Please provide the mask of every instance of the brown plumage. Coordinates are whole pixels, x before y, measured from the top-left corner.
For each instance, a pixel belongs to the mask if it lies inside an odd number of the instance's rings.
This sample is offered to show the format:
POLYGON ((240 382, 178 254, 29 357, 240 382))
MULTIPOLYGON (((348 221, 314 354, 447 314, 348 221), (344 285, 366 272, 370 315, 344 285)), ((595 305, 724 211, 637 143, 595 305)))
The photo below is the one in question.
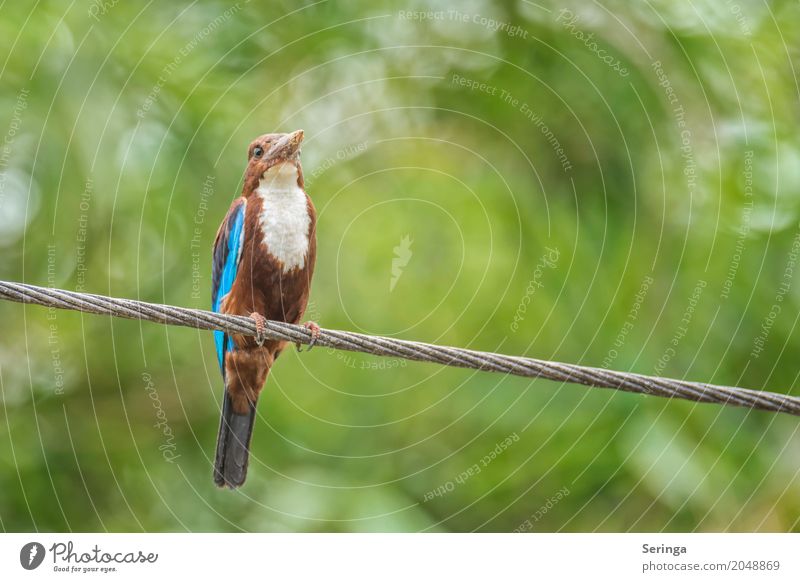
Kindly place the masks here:
MULTIPOLYGON (((305 192, 299 153, 302 131, 289 134, 269 134, 259 137, 250 145, 248 166, 245 175, 242 197, 234 201, 218 232, 214 248, 213 302, 216 311, 228 314, 251 315, 258 321, 262 318, 299 324, 307 305, 316 256, 316 213, 312 202, 305 192)), ((238 335, 230 336, 217 332, 217 347, 225 384, 225 393, 216 454, 214 477, 217 485, 235 488, 242 484, 246 476, 250 441, 255 415, 255 406, 272 365, 287 342, 268 340, 263 342, 256 338, 238 335)))

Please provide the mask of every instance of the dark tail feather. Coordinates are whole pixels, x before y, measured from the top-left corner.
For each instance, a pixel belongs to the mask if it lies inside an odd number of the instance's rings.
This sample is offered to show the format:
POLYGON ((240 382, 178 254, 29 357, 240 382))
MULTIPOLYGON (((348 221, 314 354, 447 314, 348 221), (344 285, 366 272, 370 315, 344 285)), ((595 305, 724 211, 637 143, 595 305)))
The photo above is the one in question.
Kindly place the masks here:
POLYGON ((249 456, 249 447, 256 414, 255 403, 250 403, 250 410, 248 414, 237 414, 233 409, 232 402, 227 390, 225 389, 220 427, 218 435, 214 473, 215 484, 220 487, 236 488, 242 485, 246 478, 249 456))

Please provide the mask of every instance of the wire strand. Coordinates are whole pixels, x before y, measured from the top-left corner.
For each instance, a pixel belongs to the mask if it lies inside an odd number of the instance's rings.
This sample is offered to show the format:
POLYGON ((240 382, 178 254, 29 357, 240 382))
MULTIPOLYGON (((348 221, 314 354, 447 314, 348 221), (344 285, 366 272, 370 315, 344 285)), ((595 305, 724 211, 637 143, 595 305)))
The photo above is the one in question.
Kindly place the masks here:
MULTIPOLYGON (((800 398, 784 394, 630 373, 524 357, 506 355, 330 329, 321 329, 316 345, 337 349, 507 374, 532 378, 539 378, 669 398, 677 398, 700 402, 731 405, 800 416, 800 398)), ((252 318, 127 299, 109 297, 11 282, 0 281, 0 299, 43 306, 208 330, 221 330, 231 334, 256 335, 255 323, 252 318)), ((267 338, 305 344, 311 342, 311 332, 303 326, 276 321, 267 321, 266 334, 267 338)))

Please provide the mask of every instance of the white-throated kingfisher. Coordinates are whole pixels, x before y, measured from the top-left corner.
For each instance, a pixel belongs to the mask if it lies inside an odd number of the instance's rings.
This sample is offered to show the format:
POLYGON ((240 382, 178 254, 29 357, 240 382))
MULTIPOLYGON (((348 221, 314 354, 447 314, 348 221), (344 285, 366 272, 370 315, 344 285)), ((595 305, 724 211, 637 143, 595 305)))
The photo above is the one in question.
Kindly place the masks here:
MULTIPOLYGON (((295 323, 300 321, 307 306, 316 253, 316 213, 312 202, 305 192, 299 153, 304 131, 299 130, 288 134, 266 134, 253 141, 249 148, 242 195, 233 202, 218 231, 213 249, 212 292, 212 310, 220 313, 251 316, 256 322, 258 336, 229 335, 219 331, 214 332, 217 355, 225 386, 214 468, 214 482, 221 487, 236 488, 244 483, 247 473, 250 444, 256 412, 256 403, 273 363, 286 345, 286 341, 266 340, 264 335, 266 319, 295 323)), ((319 327, 311 321, 305 324, 312 331, 312 345, 319 333, 319 327)))

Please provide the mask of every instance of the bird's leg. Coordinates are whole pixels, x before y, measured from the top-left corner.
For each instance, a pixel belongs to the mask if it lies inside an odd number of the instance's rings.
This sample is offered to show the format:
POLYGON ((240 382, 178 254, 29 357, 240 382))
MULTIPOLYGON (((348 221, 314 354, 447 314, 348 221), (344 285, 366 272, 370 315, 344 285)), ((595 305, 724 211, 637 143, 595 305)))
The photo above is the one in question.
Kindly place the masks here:
POLYGON ((255 341, 260 348, 264 343, 266 339, 267 320, 264 316, 259 313, 253 311, 249 317, 254 320, 256 328, 256 332, 255 341))
MULTIPOLYGON (((312 321, 308 321, 302 324, 302 326, 310 331, 311 335, 311 340, 306 351, 310 351, 316 343, 320 336, 321 330, 319 325, 312 321)), ((298 342, 296 345, 298 352, 302 352, 301 344, 298 342)))

